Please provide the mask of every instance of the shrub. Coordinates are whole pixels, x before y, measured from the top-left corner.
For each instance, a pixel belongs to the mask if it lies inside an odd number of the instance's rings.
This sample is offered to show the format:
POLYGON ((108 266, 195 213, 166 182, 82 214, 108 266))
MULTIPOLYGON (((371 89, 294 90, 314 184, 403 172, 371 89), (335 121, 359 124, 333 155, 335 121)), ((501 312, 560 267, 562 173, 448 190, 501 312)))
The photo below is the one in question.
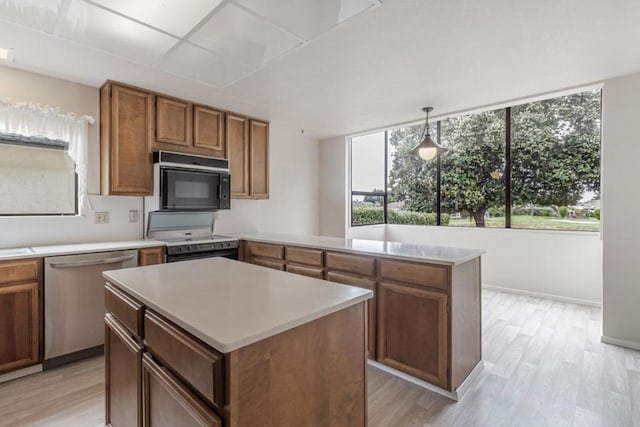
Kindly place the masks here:
POLYGON ((557 216, 556 211, 552 207, 540 206, 533 206, 535 207, 527 206, 517 206, 513 211, 513 215, 530 215, 535 216, 546 217, 557 216))
POLYGON ((568 211, 567 207, 565 206, 561 206, 559 209, 559 213, 561 217, 562 218, 566 218, 568 211))
POLYGON ((597 218, 599 221, 600 219, 601 212, 600 209, 596 209, 593 213, 596 219, 597 218))
MULTIPOLYGON (((413 211, 392 210, 388 210, 388 224, 425 225, 436 225, 436 214, 413 211)), ((383 222, 383 209, 380 207, 357 205, 352 207, 352 225, 378 224, 383 222)), ((449 214, 441 213, 441 221, 442 225, 448 225, 450 220, 449 214)))
POLYGON ((357 206, 352 206, 352 224, 355 225, 377 224, 383 222, 383 211, 382 207, 367 206, 363 205, 357 206))

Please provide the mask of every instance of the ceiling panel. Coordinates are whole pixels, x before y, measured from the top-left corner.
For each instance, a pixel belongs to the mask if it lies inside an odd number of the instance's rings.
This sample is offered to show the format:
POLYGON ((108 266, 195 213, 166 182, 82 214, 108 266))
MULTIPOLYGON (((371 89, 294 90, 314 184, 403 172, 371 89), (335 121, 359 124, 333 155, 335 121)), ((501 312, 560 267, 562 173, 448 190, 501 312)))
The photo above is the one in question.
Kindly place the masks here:
POLYGON ((187 1, 179 0, 165 0, 161 1, 153 0, 90 0, 94 3, 118 12, 159 29, 180 37, 184 36, 221 2, 221 0, 191 0, 187 1))
POLYGON ((300 42, 263 20, 231 4, 227 4, 196 32, 189 40, 193 43, 204 47, 218 54, 226 60, 242 63, 254 68, 259 67, 274 58, 299 45, 300 42))
POLYGON ((154 62, 170 49, 178 40, 161 32, 157 31, 98 7, 78 0, 73 0, 64 22, 61 36, 70 40, 145 64, 150 64, 154 62))
POLYGON ((217 87, 220 87, 238 79, 241 76, 249 72, 250 68, 246 65, 227 60, 223 61, 221 57, 206 50, 188 43, 183 43, 163 58, 158 64, 158 69, 168 72, 175 75, 200 82, 217 87))
POLYGON ((41 31, 52 33, 55 28, 59 15, 60 7, 63 0, 0 0, 0 18, 41 31))
POLYGON ((293 1, 271 0, 236 0, 241 4, 271 21, 286 29, 304 40, 309 40, 318 35, 331 29, 339 24, 365 10, 379 4, 373 0, 303 0, 293 1))

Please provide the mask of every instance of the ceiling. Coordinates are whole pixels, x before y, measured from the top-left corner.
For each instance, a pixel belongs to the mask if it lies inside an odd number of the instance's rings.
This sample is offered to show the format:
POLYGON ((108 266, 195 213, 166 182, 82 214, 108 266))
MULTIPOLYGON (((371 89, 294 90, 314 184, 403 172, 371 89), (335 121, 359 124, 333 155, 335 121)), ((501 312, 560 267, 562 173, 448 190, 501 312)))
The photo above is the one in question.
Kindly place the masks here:
POLYGON ((188 0, 0 0, 0 48, 14 48, 14 62, 4 64, 98 87, 107 78, 296 126, 316 138, 352 133, 422 118, 421 107, 433 104, 435 116, 600 81, 604 79, 640 71, 640 2, 634 0, 607 2, 600 0, 541 0, 535 1, 485 0, 188 0))

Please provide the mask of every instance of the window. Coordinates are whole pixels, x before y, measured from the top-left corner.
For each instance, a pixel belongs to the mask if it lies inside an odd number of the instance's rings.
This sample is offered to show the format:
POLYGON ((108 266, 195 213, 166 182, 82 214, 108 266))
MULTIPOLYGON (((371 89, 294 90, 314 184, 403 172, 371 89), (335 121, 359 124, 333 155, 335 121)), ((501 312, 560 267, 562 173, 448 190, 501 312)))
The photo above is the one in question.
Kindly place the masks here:
POLYGON ((352 166, 351 193, 351 225, 365 225, 385 223, 386 189, 385 175, 386 159, 386 132, 381 132, 352 138, 351 143, 351 162, 352 166))
POLYGON ((13 141, 3 140, 0 135, 0 215, 36 215, 77 214, 77 177, 75 171, 75 165, 64 146, 37 144, 32 141, 24 144, 17 144, 13 141))
POLYGON ((357 169, 365 163, 368 182, 376 182, 375 186, 369 185, 367 193, 352 186, 352 225, 377 223, 485 227, 591 231, 599 231, 600 205, 600 129, 601 125, 600 90, 594 90, 481 113, 454 117, 430 124, 430 132, 447 150, 430 162, 414 158, 410 152, 422 137, 423 125, 397 128, 352 139, 352 182, 360 181, 365 172, 357 169), (386 153, 380 146, 386 140, 386 153), (385 180, 385 187, 378 187, 385 180))

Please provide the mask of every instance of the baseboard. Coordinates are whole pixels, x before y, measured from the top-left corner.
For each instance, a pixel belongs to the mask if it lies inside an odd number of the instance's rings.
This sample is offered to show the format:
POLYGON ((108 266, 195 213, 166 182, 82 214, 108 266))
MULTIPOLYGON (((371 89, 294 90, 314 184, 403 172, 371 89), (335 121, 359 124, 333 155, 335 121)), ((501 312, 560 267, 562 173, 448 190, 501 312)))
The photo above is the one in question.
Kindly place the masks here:
POLYGON ((556 301, 576 304, 589 306, 601 308, 603 306, 600 302, 581 299, 561 296, 556 295, 537 292, 518 289, 501 287, 492 285, 483 284, 481 288, 502 292, 535 297, 544 299, 548 299, 556 301))
POLYGON ((625 340, 609 337, 602 335, 601 338, 601 342, 614 345, 628 348, 636 350, 640 350, 640 342, 631 341, 625 340))
POLYGON ((44 369, 41 364, 36 365, 14 371, 4 374, 0 375, 0 383, 9 381, 29 375, 40 372, 44 369))
POLYGON ((484 366, 483 361, 480 361, 467 377, 463 383, 454 391, 449 391, 417 378, 388 366, 372 360, 368 360, 369 365, 400 378, 455 401, 459 401, 468 390, 471 384, 482 370, 484 366))

